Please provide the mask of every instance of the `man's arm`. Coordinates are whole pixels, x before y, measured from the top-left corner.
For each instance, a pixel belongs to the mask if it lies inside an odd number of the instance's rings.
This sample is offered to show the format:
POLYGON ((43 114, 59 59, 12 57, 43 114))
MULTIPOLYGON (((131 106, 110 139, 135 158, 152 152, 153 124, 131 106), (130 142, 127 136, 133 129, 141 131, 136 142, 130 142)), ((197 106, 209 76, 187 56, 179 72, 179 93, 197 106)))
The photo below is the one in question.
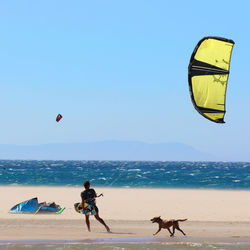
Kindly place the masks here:
POLYGON ((93 188, 94 192, 94 198, 99 198, 97 197, 103 196, 103 193, 102 193, 98 195, 97 194, 93 188))
POLYGON ((82 205, 84 209, 84 205, 85 201, 83 197, 81 197, 82 199, 82 205))

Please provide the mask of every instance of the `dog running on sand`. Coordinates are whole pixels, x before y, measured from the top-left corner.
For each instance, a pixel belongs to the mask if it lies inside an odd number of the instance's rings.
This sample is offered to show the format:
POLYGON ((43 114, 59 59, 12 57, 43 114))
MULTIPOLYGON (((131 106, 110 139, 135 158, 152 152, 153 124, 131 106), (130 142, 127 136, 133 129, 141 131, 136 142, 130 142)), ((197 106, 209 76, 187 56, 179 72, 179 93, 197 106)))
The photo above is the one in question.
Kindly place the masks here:
POLYGON ((183 219, 173 220, 175 219, 169 220, 162 220, 159 215, 158 217, 155 217, 151 219, 152 223, 158 223, 159 227, 158 231, 154 234, 152 235, 156 235, 159 231, 160 232, 162 228, 168 230, 170 234, 170 237, 174 236, 175 230, 176 229, 182 232, 184 236, 185 235, 186 235, 179 227, 179 222, 185 221, 188 219, 183 219), (170 228, 173 227, 173 232, 171 232, 170 228))

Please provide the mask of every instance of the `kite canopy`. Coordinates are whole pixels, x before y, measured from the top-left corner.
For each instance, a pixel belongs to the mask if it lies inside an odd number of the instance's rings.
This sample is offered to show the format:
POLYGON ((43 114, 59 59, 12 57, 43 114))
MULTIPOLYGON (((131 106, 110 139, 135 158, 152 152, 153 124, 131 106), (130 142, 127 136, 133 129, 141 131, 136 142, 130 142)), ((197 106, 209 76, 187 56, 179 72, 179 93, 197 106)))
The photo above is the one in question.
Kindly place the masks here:
POLYGON ((38 200, 37 198, 32 198, 32 199, 22 202, 16 205, 9 210, 9 213, 34 213, 39 209, 38 200))
POLYGON ((31 213, 35 214, 38 213, 46 213, 46 212, 59 214, 62 213, 65 208, 65 207, 62 208, 58 205, 53 202, 49 203, 44 202, 40 203, 38 203, 38 201, 37 197, 26 201, 24 201, 16 205, 9 210, 9 213, 31 213))
POLYGON ((215 37, 205 37, 200 40, 195 48, 191 57, 188 69, 189 87, 191 97, 194 107, 201 115, 210 120, 217 123, 224 123, 226 90, 229 73, 231 55, 234 44, 234 41, 225 38, 215 37))
POLYGON ((56 122, 58 122, 62 119, 62 115, 60 114, 58 114, 56 118, 56 122))

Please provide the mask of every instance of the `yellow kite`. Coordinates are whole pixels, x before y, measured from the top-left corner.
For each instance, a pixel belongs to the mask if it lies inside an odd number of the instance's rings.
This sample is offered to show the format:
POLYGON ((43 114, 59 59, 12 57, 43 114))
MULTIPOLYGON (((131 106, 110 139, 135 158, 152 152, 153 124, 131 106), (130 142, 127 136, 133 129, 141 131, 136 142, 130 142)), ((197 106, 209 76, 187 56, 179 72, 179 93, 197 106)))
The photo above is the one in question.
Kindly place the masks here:
POLYGON ((234 44, 234 41, 225 38, 215 37, 205 37, 200 40, 195 48, 191 57, 188 69, 189 87, 191 97, 194 107, 201 115, 210 120, 217 123, 224 123, 226 90, 229 73, 231 55, 234 44))

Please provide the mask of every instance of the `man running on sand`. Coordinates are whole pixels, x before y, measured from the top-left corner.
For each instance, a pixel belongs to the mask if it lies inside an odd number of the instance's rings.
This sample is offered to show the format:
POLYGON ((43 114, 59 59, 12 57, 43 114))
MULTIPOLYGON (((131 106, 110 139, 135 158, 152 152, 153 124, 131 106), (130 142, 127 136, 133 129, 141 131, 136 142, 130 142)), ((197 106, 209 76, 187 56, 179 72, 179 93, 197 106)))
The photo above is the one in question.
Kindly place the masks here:
MULTIPOLYGON (((96 207, 95 198, 97 197, 96 193, 94 189, 90 188, 90 183, 89 181, 85 181, 84 184, 85 189, 82 193, 81 191, 82 204, 84 205, 85 202, 93 206, 94 210, 95 210, 95 214, 94 215, 96 219, 97 220, 106 228, 107 232, 110 232, 110 228, 106 225, 103 219, 99 217, 99 210, 97 206, 96 207)), ((89 233, 90 231, 90 226, 89 215, 85 214, 85 219, 87 226, 89 233)))

